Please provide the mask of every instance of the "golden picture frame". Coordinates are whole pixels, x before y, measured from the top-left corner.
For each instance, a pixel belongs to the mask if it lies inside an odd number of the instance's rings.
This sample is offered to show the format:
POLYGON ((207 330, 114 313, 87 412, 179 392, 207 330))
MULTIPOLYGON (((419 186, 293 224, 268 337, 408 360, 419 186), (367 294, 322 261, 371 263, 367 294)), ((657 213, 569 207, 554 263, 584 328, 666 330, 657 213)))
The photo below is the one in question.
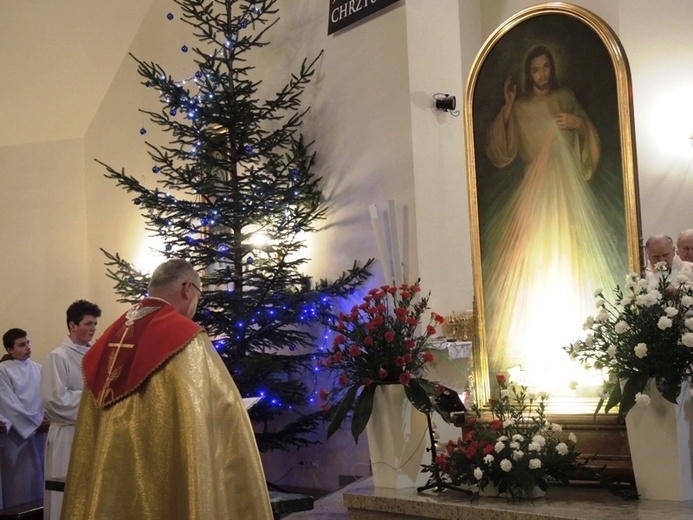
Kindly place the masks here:
POLYGON ((474 370, 473 381, 477 402, 488 402, 495 373, 509 373, 515 381, 538 391, 549 391, 555 411, 581 413, 595 409, 599 375, 585 371, 562 348, 579 337, 586 317, 594 311, 594 291, 601 288, 610 293, 631 272, 641 272, 641 241, 630 72, 625 52, 613 30, 599 17, 581 7, 563 3, 547 3, 530 7, 511 17, 492 33, 477 55, 468 78, 464 108, 475 307, 474 370))

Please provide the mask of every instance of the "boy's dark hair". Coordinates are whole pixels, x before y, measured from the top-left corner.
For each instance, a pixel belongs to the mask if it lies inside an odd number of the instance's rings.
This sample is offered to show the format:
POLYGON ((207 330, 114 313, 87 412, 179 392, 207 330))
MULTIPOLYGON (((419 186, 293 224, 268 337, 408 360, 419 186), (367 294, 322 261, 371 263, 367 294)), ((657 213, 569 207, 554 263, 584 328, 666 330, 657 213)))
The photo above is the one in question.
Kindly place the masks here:
POLYGON ((101 316, 101 310, 97 305, 85 300, 77 300, 68 307, 66 314, 66 322, 69 330, 69 324, 72 322, 78 325, 86 315, 96 316, 97 318, 101 316))
POLYGON ((12 328, 3 334, 2 341, 3 339, 3 345, 6 350, 9 351, 9 349, 14 347, 14 344, 16 340, 27 336, 28 335, 26 331, 22 329, 18 328, 12 328))

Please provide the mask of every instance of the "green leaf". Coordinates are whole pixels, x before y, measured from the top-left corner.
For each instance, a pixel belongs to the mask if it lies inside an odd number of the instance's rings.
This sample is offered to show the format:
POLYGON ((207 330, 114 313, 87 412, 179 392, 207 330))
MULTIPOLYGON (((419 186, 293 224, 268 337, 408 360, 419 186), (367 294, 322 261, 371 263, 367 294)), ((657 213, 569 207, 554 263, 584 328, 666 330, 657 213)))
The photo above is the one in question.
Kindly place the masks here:
POLYGON ((358 443, 358 438, 365 428, 372 413, 374 394, 378 384, 371 384, 363 389, 356 403, 352 420, 352 434, 356 443, 358 443))
MULTIPOLYGON (((621 388, 620 384, 615 384, 612 389, 605 407, 605 412, 608 413, 610 409, 622 402, 621 388)), ((599 402, 603 402, 603 398, 602 400, 599 402)))
POLYGON ((633 375, 628 378, 624 387, 621 399, 619 411, 619 419, 623 420, 628 412, 635 404, 635 396, 638 392, 642 392, 644 390, 648 380, 648 375, 643 373, 633 375))
POLYGON ((331 418, 327 433, 327 439, 338 430, 347 414, 351 410, 358 387, 352 386, 347 392, 340 402, 334 407, 331 413, 331 418))

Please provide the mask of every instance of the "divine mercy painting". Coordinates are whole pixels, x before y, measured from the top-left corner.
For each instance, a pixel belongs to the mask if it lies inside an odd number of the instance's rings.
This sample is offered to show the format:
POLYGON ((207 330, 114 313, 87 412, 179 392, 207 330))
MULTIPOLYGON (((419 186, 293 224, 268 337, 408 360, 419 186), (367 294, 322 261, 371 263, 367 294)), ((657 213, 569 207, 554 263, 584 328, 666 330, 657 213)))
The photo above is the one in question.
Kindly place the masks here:
POLYGON ((639 266, 638 225, 632 155, 629 78, 625 56, 604 22, 585 11, 562 3, 548 9, 538 6, 522 13, 500 29, 480 53, 468 85, 467 128, 468 140, 470 201, 474 258, 477 311, 481 313, 479 337, 487 356, 489 374, 509 373, 516 382, 550 393, 552 397, 591 400, 601 386, 601 373, 586 371, 569 358, 563 347, 584 336, 582 326, 588 316, 595 314, 595 290, 610 290, 623 283, 626 275, 639 266))

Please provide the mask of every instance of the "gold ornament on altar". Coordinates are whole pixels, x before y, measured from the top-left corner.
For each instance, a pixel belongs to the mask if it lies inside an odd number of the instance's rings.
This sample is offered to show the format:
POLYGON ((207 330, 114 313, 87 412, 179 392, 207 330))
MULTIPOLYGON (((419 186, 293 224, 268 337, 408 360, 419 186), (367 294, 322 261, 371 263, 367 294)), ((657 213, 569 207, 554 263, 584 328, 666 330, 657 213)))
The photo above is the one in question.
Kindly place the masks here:
POLYGON ((460 341, 472 341, 474 326, 474 317, 473 312, 469 311, 461 313, 455 313, 445 318, 446 323, 449 327, 451 337, 460 341))

